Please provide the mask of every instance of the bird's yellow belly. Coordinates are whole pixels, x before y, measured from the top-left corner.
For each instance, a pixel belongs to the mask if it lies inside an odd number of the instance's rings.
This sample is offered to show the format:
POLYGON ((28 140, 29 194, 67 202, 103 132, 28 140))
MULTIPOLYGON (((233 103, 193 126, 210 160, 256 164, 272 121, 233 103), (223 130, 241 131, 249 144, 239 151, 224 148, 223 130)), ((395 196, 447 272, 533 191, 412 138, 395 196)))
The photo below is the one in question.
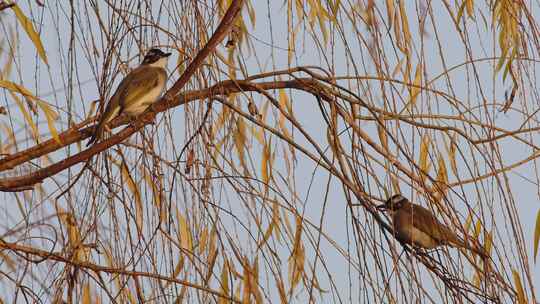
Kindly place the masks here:
POLYGON ((142 113, 152 104, 157 101, 159 96, 161 95, 162 89, 163 88, 157 88, 159 89, 154 89, 149 92, 140 100, 136 102, 134 102, 130 104, 123 109, 123 112, 130 116, 136 116, 142 113))

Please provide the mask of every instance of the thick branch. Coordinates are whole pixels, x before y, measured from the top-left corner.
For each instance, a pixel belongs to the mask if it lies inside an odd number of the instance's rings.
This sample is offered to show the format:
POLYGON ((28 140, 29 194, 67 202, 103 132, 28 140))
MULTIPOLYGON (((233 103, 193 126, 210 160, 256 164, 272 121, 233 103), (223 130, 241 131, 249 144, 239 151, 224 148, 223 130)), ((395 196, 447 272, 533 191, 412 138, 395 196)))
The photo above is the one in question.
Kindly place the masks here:
MULTIPOLYGON (((87 160, 96 154, 121 142, 136 132, 155 117, 156 112, 147 112, 126 128, 114 136, 62 161, 28 175, 11 179, 0 180, 0 191, 18 191, 26 189, 36 183, 40 182, 45 178, 56 174, 67 168, 79 163, 87 160)), ((218 27, 206 45, 201 49, 193 60, 173 86, 166 92, 164 96, 156 105, 156 110, 167 108, 167 104, 180 94, 180 91, 204 61, 217 46, 225 37, 231 28, 243 5, 243 0, 233 0, 218 27)), ((86 138, 90 135, 90 128, 86 128, 80 131, 76 130, 64 133, 60 139, 74 140, 70 143, 86 138)), ((10 161, 6 157, 0 163, 6 169, 14 166, 12 164, 4 165, 10 161)), ((50 152, 68 144, 63 142, 56 147, 46 148, 50 152)), ((178 99, 177 101, 180 105, 187 101, 178 99)), ((29 159, 35 158, 40 155, 32 154, 29 159)), ((23 151, 17 155, 24 155, 23 151)), ((31 152, 37 152, 40 150, 34 150, 31 152)), ((51 141, 43 143, 46 144, 51 141)))

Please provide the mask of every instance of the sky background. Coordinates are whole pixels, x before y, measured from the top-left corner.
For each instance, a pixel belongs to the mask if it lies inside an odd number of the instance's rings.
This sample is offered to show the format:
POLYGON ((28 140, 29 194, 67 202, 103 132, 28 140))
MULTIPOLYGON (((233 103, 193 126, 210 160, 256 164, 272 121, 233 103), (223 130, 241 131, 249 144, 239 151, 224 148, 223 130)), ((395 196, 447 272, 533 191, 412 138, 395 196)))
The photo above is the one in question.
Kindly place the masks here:
MULTIPOLYGON (((70 15, 51 0, 41 16, 33 3, 32 18, 44 24, 52 25, 67 36, 58 36, 55 31, 42 32, 41 36, 51 67, 62 67, 48 70, 40 66, 40 61, 29 41, 18 27, 20 43, 16 53, 20 58, 11 79, 19 81, 47 101, 57 105, 62 119, 57 124, 57 128, 65 130, 68 114, 62 112, 66 94, 73 93, 73 102, 81 102, 73 107, 79 109, 73 117, 73 121, 80 121, 90 107, 90 102, 98 97, 98 87, 91 67, 82 55, 77 62, 77 81, 81 84, 72 92, 62 89, 67 85, 66 74, 68 58, 63 58, 68 40, 69 27, 64 20, 70 15), (38 76, 34 77, 37 68, 38 76)), ((335 178, 328 184, 328 173, 299 154, 295 181, 299 198, 305 202, 304 210, 306 218, 318 224, 324 207, 325 213, 323 231, 340 246, 354 252, 350 214, 346 212, 343 189, 335 178), (322 203, 326 192, 328 192, 326 205, 322 203)), ((248 30, 258 57, 250 56, 246 63, 249 73, 254 74, 264 71, 284 69, 288 67, 286 13, 282 1, 252 1, 257 17, 257 24, 248 30), (271 19, 271 32, 268 25, 271 19)), ((535 287, 539 282, 539 268, 533 261, 533 235, 538 206, 538 186, 535 181, 537 170, 532 162, 517 168, 507 175, 517 206, 528 251, 535 287)), ((323 240, 321 248, 325 253, 326 264, 332 268, 332 278, 343 296, 343 300, 369 298, 369 292, 357 288, 359 272, 350 268, 349 263, 327 242, 323 240)), ((437 27, 445 42, 443 47, 447 67, 463 64, 465 53, 456 30, 443 6, 439 3, 431 3, 436 13, 437 27)), ((322 118, 315 99, 306 94, 290 92, 295 114, 317 142, 326 142, 326 128, 321 124, 322 118)), ((510 86, 510 81, 503 82, 501 74, 494 73, 493 62, 487 61, 476 65, 489 99, 501 101, 510 86)), ((328 64, 321 59, 321 51, 314 44, 308 32, 303 32, 298 40, 292 66, 315 65, 328 68, 328 64)), ((423 47, 429 79, 444 72, 429 25, 423 47)), ((492 57, 494 48, 488 20, 486 28, 470 28, 484 39, 471 40, 475 58, 492 57)), ((501 153, 507 165, 523 159, 531 154, 530 148, 513 144, 511 140, 503 140, 501 153)), ((336 38, 336 46, 323 55, 331 58, 336 75, 350 75, 348 63, 343 51, 344 47, 336 38)), ((468 90, 462 89, 470 85, 471 80, 464 77, 463 70, 458 68, 449 75, 458 96, 464 100, 479 99, 479 96, 467 96, 468 90)), ((343 29, 352 54, 359 54, 354 60, 359 63, 367 53, 368 46, 359 42, 353 28, 343 29)), ((507 114, 496 114, 496 125, 509 130, 517 129, 521 120, 519 114, 511 111, 507 114)), ((4 216, 11 223, 19 221, 12 216, 18 213, 11 194, 5 195, 4 216)), ((407 1, 413 39, 418 40, 418 26, 414 19, 415 11, 422 12, 422 8, 411 1, 407 1)), ((169 113, 175 126, 183 126, 185 122, 185 110, 180 106, 169 113)), ((0 37, 8 35, 7 24, 14 24, 11 11, 2 15, 0 37)), ((436 102, 442 112, 449 108, 439 101, 427 97, 422 94, 419 103, 436 102)), ((186 131, 178 127, 173 133, 180 143, 185 141, 186 131)), ((365 128, 374 139, 378 138, 374 124, 366 123, 365 128)), ((256 162, 261 149, 252 139, 252 149, 256 162)), ((372 195, 384 199, 384 193, 374 186, 372 195)), ((388 174, 379 168, 381 180, 389 181, 388 174)), ((473 186, 464 188, 471 191, 467 198, 476 199, 473 186)), ((328 288, 328 279, 321 275, 322 289, 328 288)), ((136 48, 125 48, 130 57, 138 53, 136 48)), ((179 55, 173 54, 168 69, 173 67, 179 55)), ((29 12, 28 2, 21 1, 21 10, 29 12)), ((13 107, 11 100, 4 95, 4 106, 13 107)), ((403 185, 402 190, 409 198, 413 191, 403 185)), ((477 12, 484 10, 483 3, 476 3, 477 12)), ((231 205, 231 212, 242 213, 241 209, 231 205)), ((133 67, 139 60, 131 57, 129 66, 133 67)), ((47 131, 46 122, 40 121, 41 130, 47 131)), ((433 85, 445 90, 444 81, 433 85)), ((367 63, 367 70, 375 75, 374 68, 367 63)), ((494 215, 496 221, 504 216, 503 212, 494 215)), ((460 170, 466 171, 465 163, 459 162, 460 170)), ((56 160, 60 159, 64 152, 54 154, 56 160)), ((22 118, 18 117, 15 123, 23 125, 22 118)), ((411 131, 411 140, 420 140, 411 131)), ((159 44, 171 43, 164 37, 159 44)), ((308 253, 308 259, 314 258, 314 251, 308 253)), ((283 169, 284 165, 278 162, 277 170, 283 169)), ((75 41, 82 41, 85 37, 75 37, 75 41)), ((77 172, 81 167, 74 167, 72 172, 77 172)), ((0 56, 0 63, 4 61, 5 56, 0 56)), ((10 123, 4 116, 1 121, 10 123)), ((26 144, 22 144, 17 149, 23 149, 26 144)), ((397 61, 388 63, 394 67, 397 61)), ((258 97, 259 106, 263 99, 258 97)), ((539 10, 535 6, 534 15, 539 10)), ((277 298, 277 294, 270 295, 277 298)))

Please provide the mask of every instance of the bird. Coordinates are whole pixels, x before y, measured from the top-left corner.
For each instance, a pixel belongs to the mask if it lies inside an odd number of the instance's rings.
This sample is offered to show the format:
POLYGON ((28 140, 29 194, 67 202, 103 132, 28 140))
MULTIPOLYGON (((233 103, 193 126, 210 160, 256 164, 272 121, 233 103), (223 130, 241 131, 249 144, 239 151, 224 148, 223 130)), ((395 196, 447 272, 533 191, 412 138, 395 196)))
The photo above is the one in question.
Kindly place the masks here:
POLYGON ((462 239, 447 226, 442 223, 433 215, 431 211, 421 206, 411 202, 400 194, 396 194, 389 198, 384 204, 377 206, 377 209, 388 212, 391 217, 395 236, 400 242, 405 243, 417 248, 432 249, 442 246, 449 246, 457 248, 463 248, 473 252, 486 259, 488 256, 483 247, 465 243, 462 239))
POLYGON ((167 78, 166 66, 168 58, 172 53, 166 53, 157 48, 152 48, 146 53, 142 62, 139 66, 134 69, 121 81, 112 97, 110 99, 103 113, 100 117, 94 132, 90 140, 88 141, 87 146, 97 142, 102 138, 107 123, 121 114, 125 114, 132 118, 134 118, 145 111, 150 105, 157 101, 164 90, 167 78))

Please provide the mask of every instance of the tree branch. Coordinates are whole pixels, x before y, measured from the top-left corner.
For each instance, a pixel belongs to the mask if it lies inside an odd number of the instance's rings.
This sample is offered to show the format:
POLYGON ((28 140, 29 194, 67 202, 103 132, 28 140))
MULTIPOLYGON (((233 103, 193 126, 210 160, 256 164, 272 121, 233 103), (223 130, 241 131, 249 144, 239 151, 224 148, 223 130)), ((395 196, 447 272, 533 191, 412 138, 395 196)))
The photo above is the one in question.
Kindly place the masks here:
MULTIPOLYGON (((168 104, 179 95, 181 90, 204 61, 224 38, 232 27, 235 20, 241 10, 244 0, 233 0, 213 35, 207 43, 196 56, 173 86, 169 89, 155 106, 153 111, 148 111, 119 133, 79 153, 52 165, 25 176, 0 180, 0 191, 15 191, 26 190, 31 186, 41 181, 45 178, 54 175, 63 170, 76 164, 87 160, 94 155, 115 145, 121 142, 136 132, 155 117, 156 113, 161 109, 167 108, 168 104)), ((75 130, 64 133, 60 140, 66 139, 72 143, 90 136, 93 127, 79 131, 75 130)), ((51 152, 63 146, 67 145, 67 143, 57 143, 49 148, 43 148, 43 144, 51 143, 47 141, 35 149, 31 148, 29 159, 37 157, 36 152, 47 150, 51 152)), ((8 157, 1 160, 0 165, 6 169, 13 168, 13 161, 10 165, 8 157)), ((178 100, 179 104, 184 104, 186 100, 178 100)), ((24 156, 25 151, 16 154, 24 156)))
POLYGON ((97 273, 105 272, 104 273, 124 275, 134 277, 141 276, 165 281, 182 285, 200 290, 236 303, 241 303, 237 299, 232 298, 228 295, 206 287, 191 282, 153 273, 127 270, 122 268, 109 267, 87 262, 74 260, 66 257, 59 253, 51 252, 27 246, 0 241, 0 248, 3 250, 10 250, 15 252, 18 254, 23 254, 36 256, 48 261, 56 261, 64 263, 84 269, 93 271, 97 273))

